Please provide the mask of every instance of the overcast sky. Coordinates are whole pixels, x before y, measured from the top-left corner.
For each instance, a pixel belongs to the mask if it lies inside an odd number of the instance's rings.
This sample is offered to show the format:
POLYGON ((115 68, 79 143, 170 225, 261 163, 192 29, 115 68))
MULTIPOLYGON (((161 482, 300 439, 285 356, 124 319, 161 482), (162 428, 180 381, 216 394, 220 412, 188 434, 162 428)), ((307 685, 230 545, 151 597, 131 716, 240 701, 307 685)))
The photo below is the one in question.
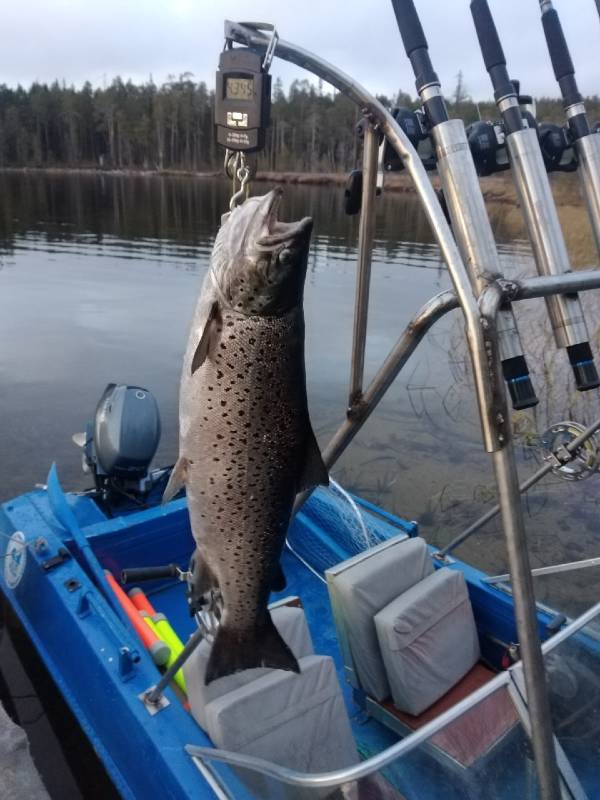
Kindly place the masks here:
MULTIPOLYGON (((224 18, 275 22, 282 38, 315 52, 352 75, 369 90, 393 95, 400 87, 414 95, 414 80, 401 44, 390 0, 307 0, 303 3, 267 0, 87 0, 1 0, 0 83, 28 85, 35 80, 46 82, 57 79, 78 85, 87 80, 99 86, 117 76, 145 82, 151 74, 156 83, 162 83, 169 74, 193 73, 196 80, 205 80, 211 85, 222 43, 224 18)), ((467 0, 416 0, 434 63, 446 94, 451 94, 458 71, 462 69, 467 88, 475 99, 489 98, 492 93, 478 47, 467 0)), ((539 0, 489 0, 507 56, 510 75, 521 79, 523 91, 537 95, 558 95, 539 18, 539 0)), ((583 94, 600 93, 600 22, 594 0, 555 0, 571 50, 583 94)), ((302 71, 275 58, 271 73, 282 77, 286 86, 296 77, 307 77, 302 71)))

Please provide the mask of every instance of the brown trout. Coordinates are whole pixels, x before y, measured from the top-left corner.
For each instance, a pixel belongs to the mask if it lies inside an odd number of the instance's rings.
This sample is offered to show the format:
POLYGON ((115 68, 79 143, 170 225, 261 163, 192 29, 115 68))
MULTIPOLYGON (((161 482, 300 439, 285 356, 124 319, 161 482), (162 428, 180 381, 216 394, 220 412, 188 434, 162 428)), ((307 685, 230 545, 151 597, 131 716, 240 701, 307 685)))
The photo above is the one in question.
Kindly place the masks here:
POLYGON ((214 589, 222 594, 223 611, 207 668, 205 682, 252 667, 271 667, 298 671, 298 663, 272 623, 267 607, 270 591, 286 586, 279 562, 296 493, 329 481, 309 419, 305 380, 303 295, 312 222, 309 217, 295 223, 283 223, 276 218, 282 190, 275 190, 264 196, 250 198, 230 213, 216 236, 210 265, 196 309, 184 361, 180 392, 180 453, 163 498, 166 502, 185 484, 192 530, 195 540, 194 597, 214 589))

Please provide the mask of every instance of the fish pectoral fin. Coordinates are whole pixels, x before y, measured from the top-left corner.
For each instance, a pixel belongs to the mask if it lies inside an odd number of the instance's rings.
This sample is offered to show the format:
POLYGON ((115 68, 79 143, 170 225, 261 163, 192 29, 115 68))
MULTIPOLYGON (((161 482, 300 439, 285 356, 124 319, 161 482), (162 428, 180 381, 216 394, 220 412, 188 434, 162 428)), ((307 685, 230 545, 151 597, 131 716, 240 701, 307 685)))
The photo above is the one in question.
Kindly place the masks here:
POLYGON ((163 494, 162 500, 162 504, 169 502, 184 486, 186 482, 188 467, 188 459, 184 457, 180 457, 177 461, 173 468, 168 482, 163 494))
POLYGON ((191 374, 193 375, 196 371, 205 361, 211 348, 217 337, 221 322, 219 304, 215 301, 212 305, 199 341, 194 354, 191 365, 191 374))
POLYGON ((233 629, 222 623, 217 630, 206 669, 204 682, 206 686, 216 679, 252 668, 264 667, 287 670, 299 673, 300 669, 296 658, 276 628, 268 612, 265 624, 253 626, 249 629, 233 629))
POLYGON ((309 432, 307 437, 304 461, 300 474, 297 489, 298 492, 311 489, 318 485, 329 485, 329 478, 328 471, 323 461, 319 447, 314 433, 309 424, 309 432))

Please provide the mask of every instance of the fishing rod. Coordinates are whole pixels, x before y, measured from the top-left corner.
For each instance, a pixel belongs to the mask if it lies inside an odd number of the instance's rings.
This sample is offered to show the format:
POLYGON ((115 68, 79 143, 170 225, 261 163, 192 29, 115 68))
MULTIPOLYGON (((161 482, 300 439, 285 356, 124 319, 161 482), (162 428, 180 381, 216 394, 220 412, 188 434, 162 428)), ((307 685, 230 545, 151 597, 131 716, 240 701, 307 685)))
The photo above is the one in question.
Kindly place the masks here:
MULTIPOLYGON (((577 85, 574 67, 558 14, 550 0, 539 0, 545 36, 555 76, 560 88, 567 120, 567 136, 575 150, 579 167, 578 172, 597 248, 600 254, 600 135, 591 129, 584 102, 577 85)), ((600 0, 596 1, 600 11, 600 0)))
MULTIPOLYGON (((462 120, 450 120, 440 83, 429 56, 428 44, 413 0, 391 0, 406 52, 415 74, 417 90, 421 99, 425 124, 434 144, 438 172, 455 239, 469 273, 470 280, 477 296, 491 283, 502 276, 499 256, 462 120)), ((535 406, 538 402, 529 373, 514 315, 510 306, 506 305, 499 312, 497 322, 502 370, 514 409, 523 409, 535 406)))
MULTIPOLYGON (((571 271, 569 257, 559 220, 536 131, 530 125, 519 104, 518 91, 509 78, 504 54, 487 0, 471 0, 471 10, 484 61, 494 89, 496 103, 502 117, 509 159, 516 189, 524 215, 539 275, 558 276, 571 271)), ((579 297, 572 294, 547 297, 546 303, 557 347, 566 349, 573 372, 577 389, 583 391, 598 387, 600 382, 589 343, 589 337, 579 297)))

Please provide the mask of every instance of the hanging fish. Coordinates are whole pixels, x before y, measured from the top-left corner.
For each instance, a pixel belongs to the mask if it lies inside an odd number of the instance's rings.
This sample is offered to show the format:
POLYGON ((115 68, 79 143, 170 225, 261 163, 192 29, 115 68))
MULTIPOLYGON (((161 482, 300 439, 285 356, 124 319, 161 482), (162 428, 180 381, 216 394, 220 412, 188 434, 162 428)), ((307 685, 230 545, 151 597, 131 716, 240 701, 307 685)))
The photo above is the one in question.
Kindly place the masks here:
POLYGON ((275 190, 264 196, 250 198, 230 213, 216 237, 210 265, 196 309, 184 361, 180 392, 180 453, 162 501, 167 502, 185 485, 193 535, 196 541, 194 595, 198 597, 210 589, 221 592, 223 611, 206 672, 206 682, 252 667, 270 667, 299 671, 297 661, 273 625, 267 607, 270 591, 283 589, 286 583, 279 563, 296 493, 329 481, 309 419, 305 380, 303 294, 312 224, 310 217, 295 223, 283 223, 276 219, 282 191, 275 190))

